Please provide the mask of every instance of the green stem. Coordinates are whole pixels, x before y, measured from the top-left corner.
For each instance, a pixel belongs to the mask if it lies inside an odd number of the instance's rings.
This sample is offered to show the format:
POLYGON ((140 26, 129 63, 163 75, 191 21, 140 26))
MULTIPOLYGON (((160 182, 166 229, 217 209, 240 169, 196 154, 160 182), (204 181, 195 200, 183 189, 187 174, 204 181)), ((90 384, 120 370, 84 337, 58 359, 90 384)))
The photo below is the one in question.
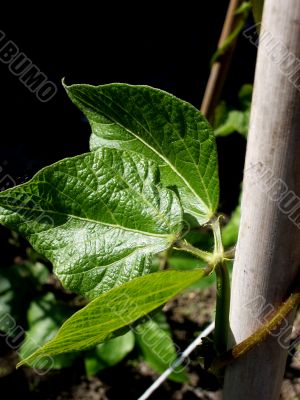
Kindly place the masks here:
POLYGON ((214 252, 210 253, 199 249, 182 240, 175 243, 174 248, 176 249, 185 251, 202 259, 208 263, 208 271, 215 271, 216 273, 217 292, 215 325, 214 342, 215 348, 218 354, 224 353, 227 349, 227 338, 229 327, 229 317, 230 295, 230 281, 228 271, 224 259, 224 252, 221 235, 221 231, 219 222, 219 218, 214 218, 210 224, 212 228, 214 237, 214 252))
POLYGON ((217 258, 222 260, 223 258, 224 252, 222 240, 220 225, 219 221, 221 217, 220 215, 219 217, 215 219, 211 222, 211 226, 213 231, 214 239, 214 253, 217 257, 217 258))
POLYGON ((183 240, 179 240, 181 241, 177 241, 174 245, 174 249, 179 250, 181 250, 189 253, 203 260, 209 264, 210 264, 211 261, 213 257, 213 254, 197 248, 193 246, 187 242, 183 240))
POLYGON ((216 313, 215 320, 214 343, 217 353, 223 353, 227 348, 227 338, 229 327, 229 317, 230 295, 230 281, 228 271, 224 261, 224 250, 222 241, 220 225, 219 221, 220 217, 213 220, 211 224, 214 236, 214 253, 216 265, 215 264, 216 282, 217 291, 216 300, 216 313))
POLYGON ((220 262, 215 268, 216 276, 217 293, 216 304, 215 328, 214 335, 214 342, 215 348, 218 354, 224 353, 227 349, 227 339, 229 327, 229 317, 230 295, 230 283, 229 274, 226 266, 224 262, 220 262))

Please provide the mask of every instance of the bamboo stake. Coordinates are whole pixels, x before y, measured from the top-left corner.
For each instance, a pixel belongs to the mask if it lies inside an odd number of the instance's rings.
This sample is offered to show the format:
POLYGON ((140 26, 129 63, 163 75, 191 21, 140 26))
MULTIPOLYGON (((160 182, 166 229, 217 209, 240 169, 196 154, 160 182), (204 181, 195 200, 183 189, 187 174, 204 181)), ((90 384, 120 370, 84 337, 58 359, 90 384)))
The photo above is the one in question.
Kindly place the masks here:
MULTIPOLYGON (((286 297, 299 269, 300 259, 300 197, 300 157, 300 87, 298 82, 300 75, 300 2, 296 0, 265 0, 263 18, 256 70, 244 177, 241 224, 233 272, 232 292, 230 316, 230 347, 243 341, 261 325, 264 317, 278 307, 286 297)), ((278 328, 278 332, 228 367, 225 375, 224 400, 271 400, 278 399, 287 356, 287 340, 293 315, 278 328)), ((255 28, 253 28, 253 37, 249 34, 249 40, 255 43, 255 28)))

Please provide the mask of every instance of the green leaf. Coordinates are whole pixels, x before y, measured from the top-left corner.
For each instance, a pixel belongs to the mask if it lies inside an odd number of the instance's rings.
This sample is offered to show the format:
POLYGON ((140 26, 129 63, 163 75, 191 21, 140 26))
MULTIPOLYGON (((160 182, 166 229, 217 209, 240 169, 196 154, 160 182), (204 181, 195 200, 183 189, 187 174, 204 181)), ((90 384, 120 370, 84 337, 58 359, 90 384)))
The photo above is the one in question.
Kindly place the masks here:
POLYGON ((129 330, 125 335, 119 336, 108 341, 100 344, 96 347, 96 351, 97 355, 106 365, 111 366, 116 364, 122 360, 127 354, 133 350, 135 341, 134 334, 129 330))
MULTIPOLYGON (((140 325, 135 329, 136 339, 142 351, 143 357, 152 369, 159 373, 163 373, 168 368, 169 368, 178 357, 175 346, 170 334, 164 330, 153 320, 149 319, 147 322, 140 325)), ((183 367, 179 365, 169 377, 169 379, 179 382, 183 382, 187 381, 187 377, 183 367)))
POLYGON ((228 112, 227 117, 224 123, 215 130, 216 137, 217 136, 227 136, 232 133, 237 132, 243 135, 243 136, 247 136, 248 128, 249 126, 250 110, 244 111, 233 110, 228 112))
POLYGON ((90 351, 88 355, 84 358, 86 371, 88 376, 94 375, 100 371, 108 367, 113 366, 120 362, 133 350, 135 342, 135 338, 133 332, 129 330, 126 334, 109 340, 96 346, 96 348, 90 351))
MULTIPOLYGON (((18 351, 19 356, 24 359, 29 355, 42 346, 56 334, 60 326, 74 311, 71 307, 58 303, 52 293, 49 293, 37 300, 32 302, 28 311, 28 322, 29 328, 26 334, 25 340, 18 351)), ((47 367, 53 369, 59 369, 69 367, 78 355, 78 353, 70 353, 65 355, 59 355, 53 358, 47 367)), ((34 363, 27 363, 31 366, 38 369, 42 369, 46 367, 42 359, 34 363)))
POLYGON ((251 105, 253 90, 253 85, 251 84, 244 84, 241 88, 238 94, 239 101, 241 105, 241 109, 245 111, 250 109, 251 105))
POLYGON ((70 352, 77 350, 85 350, 111 338, 114 332, 118 332, 122 328, 128 326, 159 307, 182 290, 203 277, 207 273, 205 270, 179 271, 167 270, 136 278, 101 295, 90 303, 84 308, 76 313, 64 323, 54 338, 26 359, 22 361, 19 365, 30 362, 30 364, 41 357, 52 357, 61 353, 70 352))
POLYGON ((72 101, 82 110, 90 122, 92 130, 91 145, 92 150, 105 146, 130 150, 143 155, 159 164, 163 185, 177 187, 185 212, 197 219, 200 224, 207 222, 213 215, 218 205, 219 187, 217 165, 217 156, 213 132, 209 124, 196 108, 166 92, 146 86, 133 86, 125 84, 111 84, 96 87, 88 85, 74 85, 66 87, 67 92, 72 101))
POLYGON ((172 255, 168 260, 170 267, 175 269, 182 270, 190 270, 205 266, 207 264, 202 260, 194 257, 187 253, 179 251, 174 251, 172 255))
MULTIPOLYGON (((169 334, 171 334, 171 329, 166 317, 165 313, 162 311, 156 311, 152 313, 151 314, 151 315, 145 317, 146 320, 148 320, 150 316, 152 320, 164 331, 169 334)), ((203 279, 202 277, 201 281, 203 279)))
POLYGON ((63 160, 42 170, 29 182, 0 193, 0 222, 26 236, 35 249, 53 262, 56 273, 66 287, 92 298, 137 276, 147 273, 150 268, 151 256, 170 247, 181 231, 182 214, 179 202, 174 192, 160 186, 157 167, 153 162, 145 159, 135 153, 106 148, 98 151, 63 160))
POLYGON ((250 115, 251 103, 253 87, 249 84, 243 85, 238 94, 240 106, 239 109, 231 109, 227 106, 225 102, 223 101, 218 105, 215 111, 214 121, 215 133, 216 136, 227 136, 232 133, 237 132, 246 138, 248 132, 250 115))
POLYGON ((0 330, 11 336, 19 335, 19 330, 15 329, 16 323, 26 328, 26 313, 31 299, 34 295, 38 284, 39 285, 45 283, 48 277, 49 273, 46 267, 42 264, 38 262, 33 264, 29 262, 24 262, 23 264, 13 265, 6 268, 0 268, 0 330))

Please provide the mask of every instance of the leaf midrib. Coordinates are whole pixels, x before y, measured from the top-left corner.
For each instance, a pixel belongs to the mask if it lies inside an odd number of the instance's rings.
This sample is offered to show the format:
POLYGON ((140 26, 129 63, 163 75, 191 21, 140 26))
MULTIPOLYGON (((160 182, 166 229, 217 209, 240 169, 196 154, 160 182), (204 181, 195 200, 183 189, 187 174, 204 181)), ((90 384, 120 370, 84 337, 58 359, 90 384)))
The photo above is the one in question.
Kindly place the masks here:
MULTIPOLYGON (((127 228, 120 225, 116 225, 107 223, 101 221, 93 220, 90 219, 85 217, 85 218, 77 216, 72 214, 51 210, 39 209, 27 207, 21 207, 9 205, 4 206, 6 207, 0 206, 1 207, 5 209, 9 208, 13 210, 24 210, 40 212, 60 215, 90 223, 95 224, 97 224, 117 229, 124 230, 130 232, 141 234, 147 236, 157 237, 164 238, 170 237, 171 239, 172 235, 175 239, 176 235, 177 234, 160 234, 142 231, 135 229, 131 228, 127 228)), ((53 227, 56 228, 57 226, 53 227)), ((1 215, 0 218, 1 220, 1 215)))
MULTIPOLYGON (((128 182, 119 174, 115 172, 115 174, 119 177, 122 182, 126 183, 128 188, 136 195, 141 199, 153 210, 154 210, 158 217, 167 225, 170 230, 172 227, 170 223, 164 215, 141 193, 134 189, 134 187, 128 184, 128 182)), ((58 189, 54 184, 49 181, 43 180, 38 180, 38 183, 43 183, 48 185, 54 188, 58 192, 62 195, 68 198, 73 202, 75 200, 64 192, 58 189)), ((89 187, 92 192, 95 191, 92 187, 87 184, 87 183, 77 176, 71 175, 64 171, 56 171, 56 173, 71 177, 72 179, 76 179, 84 184, 89 187)), ((98 200, 105 208, 110 215, 113 220, 117 223, 117 221, 112 211, 108 206, 102 199, 99 195, 98 200)), ((109 166, 110 172, 114 172, 112 168, 109 166)), ((95 174, 93 170, 92 168, 89 169, 95 174)))
MULTIPOLYGON (((146 298, 151 295, 152 297, 158 294, 162 295, 165 291, 166 292, 172 291, 177 288, 180 290, 180 288, 185 288, 180 284, 176 283, 165 288, 161 289, 150 293, 146 295, 145 294, 141 295, 135 295, 134 300, 146 298)), ((141 315, 136 318, 140 318, 147 314, 149 309, 151 310, 153 305, 157 305, 158 308, 164 302, 168 301, 168 298, 172 297, 172 294, 165 298, 161 301, 154 300, 147 303, 147 307, 143 309, 143 303, 138 306, 142 308, 141 315)), ((94 324, 86 329, 92 329, 96 327, 101 331, 100 328, 103 326, 113 324, 121 319, 119 318, 113 318, 99 324, 94 324)), ((76 330, 76 325, 74 328, 74 321, 66 321, 65 326, 62 327, 63 330, 59 332, 64 334, 64 330, 68 328, 72 328, 76 330)), ((91 306, 92 310, 88 310, 92 316, 95 316, 95 311, 99 311, 102 305, 98 305, 94 307, 91 306)), ((117 329, 125 325, 121 324, 111 330, 108 331, 108 333, 112 333, 117 329)), ((97 321, 97 317, 93 317, 92 321, 97 321)), ((65 335, 63 339, 67 339, 69 335, 65 335)), ((72 338, 72 332, 70 332, 69 337, 72 338)), ((191 279, 191 283, 197 279, 191 279)), ((92 301, 98 301, 96 299, 92 301)), ((104 294, 108 294, 108 292, 104 294)), ((85 309, 81 310, 82 311, 85 309)))
MULTIPOLYGON (((199 201, 201 205, 202 203, 209 212, 209 209, 207 205, 192 187, 189 182, 185 179, 173 164, 159 152, 129 129, 115 119, 110 116, 108 116, 105 112, 101 111, 104 116, 118 125, 133 136, 156 154, 174 171, 176 175, 178 175, 189 189, 195 196, 199 201)), ((121 109, 128 115, 136 121, 138 125, 149 134, 154 141, 154 139, 150 131, 147 129, 133 116, 114 100, 101 92, 103 96, 110 100, 121 109)), ((199 172, 199 176, 207 198, 209 205, 211 212, 212 210, 212 206, 205 184, 204 186, 203 178, 199 172)), ((80 102, 83 102, 88 108, 92 108, 95 112, 99 112, 98 109, 91 104, 81 99, 80 98, 80 102)), ((179 139, 184 143, 183 139, 179 137, 179 139)), ((209 215, 208 211, 206 215, 209 215)), ((98 124, 100 122, 95 122, 98 124)))
MULTIPOLYGON (((186 282, 185 286, 180 283, 176 282, 172 284, 167 287, 163 287, 163 286, 157 290, 145 295, 146 294, 135 294, 134 299, 135 302, 139 299, 147 298, 149 296, 154 296, 159 294, 163 294, 164 292, 173 291, 176 287, 184 289, 184 287, 186 287, 199 279, 201 279, 205 271, 200 268, 196 270, 199 272, 199 276, 191 278, 191 279, 185 281, 186 282), (203 274, 200 274, 201 271, 203 274)), ((88 306, 94 310, 90 313, 94 315, 95 311, 95 309, 99 308, 100 310, 101 306, 101 305, 92 306, 92 303, 98 301, 99 299, 95 298, 97 299, 92 300, 92 301, 88 306)), ((105 298, 111 295, 111 291, 109 291, 101 295, 102 296, 102 304, 105 300, 105 298)), ((152 303, 154 304, 158 303, 156 299, 153 299, 151 302, 147 303, 148 305, 152 303)), ((84 309, 83 309, 79 311, 78 310, 77 315, 82 314, 84 309)), ((111 289, 119 292, 119 287, 115 288, 111 289)), ((113 304, 111 305, 116 307, 119 303, 111 303, 113 304)), ((125 285, 128 285, 128 282, 123 285, 123 290, 125 285)), ((68 324, 72 324, 72 321, 69 321, 68 324)), ((172 295, 168 296, 172 298, 172 295)), ((65 324, 64 329, 66 326, 65 324)), ((163 302, 165 301, 164 299, 163 302)))

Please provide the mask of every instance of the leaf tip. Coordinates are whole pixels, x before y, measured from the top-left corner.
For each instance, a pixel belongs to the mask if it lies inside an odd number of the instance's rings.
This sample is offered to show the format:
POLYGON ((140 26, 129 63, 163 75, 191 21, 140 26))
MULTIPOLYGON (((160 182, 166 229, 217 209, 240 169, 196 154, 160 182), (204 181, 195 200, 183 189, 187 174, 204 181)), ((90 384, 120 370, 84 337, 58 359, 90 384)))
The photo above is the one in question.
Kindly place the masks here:
POLYGON ((69 87, 70 86, 66 85, 65 81, 65 78, 64 76, 61 80, 61 83, 63 87, 67 92, 69 87))
POLYGON ((32 362, 39 360, 39 358, 45 355, 45 353, 40 349, 38 349, 31 354, 24 358, 20 361, 17 363, 16 368, 17 369, 26 364, 32 366, 32 362))
POLYGON ((16 369, 18 369, 25 364, 26 364, 26 360, 28 359, 24 359, 20 361, 19 361, 16 366, 16 369))

